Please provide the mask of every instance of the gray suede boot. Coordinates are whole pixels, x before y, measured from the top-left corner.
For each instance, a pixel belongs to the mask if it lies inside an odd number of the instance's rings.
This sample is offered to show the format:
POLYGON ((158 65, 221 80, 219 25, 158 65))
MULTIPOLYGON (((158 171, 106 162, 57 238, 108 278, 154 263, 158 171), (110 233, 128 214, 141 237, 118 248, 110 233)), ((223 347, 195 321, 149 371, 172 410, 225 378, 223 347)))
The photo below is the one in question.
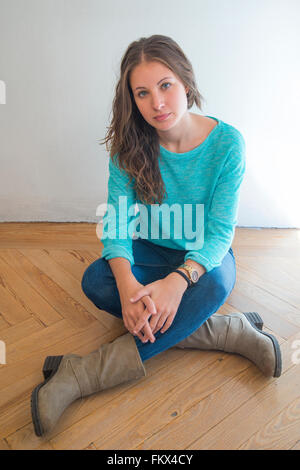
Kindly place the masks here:
POLYGON ((253 362, 263 373, 266 377, 279 377, 281 374, 282 365, 280 347, 276 338, 268 333, 261 331, 263 323, 261 317, 255 312, 243 313, 245 314, 237 313, 223 315, 217 314, 212 315, 199 329, 179 343, 174 347, 183 349, 188 348, 193 348, 203 350, 218 350, 242 355, 253 362))
POLYGON ((32 418, 36 435, 41 436, 51 431, 66 408, 75 400, 125 382, 146 376, 146 372, 138 351, 133 335, 128 332, 110 343, 101 345, 99 349, 83 357, 73 354, 62 356, 50 356, 46 358, 43 369, 45 381, 37 386, 32 392, 31 401, 32 418))

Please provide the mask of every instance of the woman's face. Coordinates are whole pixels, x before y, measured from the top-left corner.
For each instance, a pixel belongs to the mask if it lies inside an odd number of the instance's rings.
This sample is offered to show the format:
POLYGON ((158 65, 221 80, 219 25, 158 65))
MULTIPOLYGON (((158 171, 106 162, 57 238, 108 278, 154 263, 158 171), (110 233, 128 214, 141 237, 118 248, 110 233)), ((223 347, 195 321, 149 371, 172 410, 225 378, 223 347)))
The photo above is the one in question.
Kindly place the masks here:
POLYGON ((143 62, 134 68, 130 75, 130 84, 137 107, 145 120, 159 131, 165 131, 170 129, 176 125, 187 111, 187 95, 188 89, 171 70, 160 62, 143 62), (160 115, 168 115, 166 119, 160 120, 155 118, 160 115))

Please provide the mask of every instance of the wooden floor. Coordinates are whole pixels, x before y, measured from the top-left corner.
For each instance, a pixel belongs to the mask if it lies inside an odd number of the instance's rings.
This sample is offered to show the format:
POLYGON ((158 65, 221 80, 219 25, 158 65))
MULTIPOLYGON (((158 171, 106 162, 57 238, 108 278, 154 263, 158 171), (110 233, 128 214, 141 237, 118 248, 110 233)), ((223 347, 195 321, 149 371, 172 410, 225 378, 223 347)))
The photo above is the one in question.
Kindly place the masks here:
POLYGON ((240 356, 221 352, 171 349, 145 362, 147 376, 138 381, 122 385, 75 402, 68 408, 52 434, 46 439, 35 437, 31 420, 30 399, 32 389, 42 381, 42 365, 47 355, 63 355, 71 352, 84 355, 98 348, 100 344, 107 342, 126 332, 122 321, 95 307, 81 291, 82 274, 89 264, 101 256, 101 244, 97 237, 95 224, 13 223, 1 223, 0 228, 0 339, 6 344, 6 364, 0 365, 0 449, 211 449, 300 449, 300 230, 286 229, 237 229, 233 246, 237 264, 237 282, 232 294, 217 313, 256 311, 263 317, 267 331, 272 332, 280 341, 283 357, 283 372, 280 378, 265 378, 252 362, 240 356))

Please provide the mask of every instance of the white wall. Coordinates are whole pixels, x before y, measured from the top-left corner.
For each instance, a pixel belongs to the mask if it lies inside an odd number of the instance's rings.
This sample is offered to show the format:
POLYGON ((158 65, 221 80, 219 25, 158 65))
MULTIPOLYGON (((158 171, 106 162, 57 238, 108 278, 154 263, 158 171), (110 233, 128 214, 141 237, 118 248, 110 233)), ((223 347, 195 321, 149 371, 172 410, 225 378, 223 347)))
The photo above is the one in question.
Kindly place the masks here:
POLYGON ((109 120, 114 89, 118 76, 120 59, 130 42, 144 36, 162 34, 170 36, 179 43, 193 64, 199 89, 205 100, 203 114, 214 116, 238 128, 245 137, 247 148, 247 170, 242 189, 239 216, 239 226, 282 227, 300 227, 299 138, 300 76, 299 52, 300 48, 300 0, 173 0, 169 3, 158 0, 10 0, 0 0, 0 79, 6 83, 6 104, 0 104, 0 221, 97 221, 96 208, 107 198, 108 156, 105 148, 97 142, 105 136, 109 120))

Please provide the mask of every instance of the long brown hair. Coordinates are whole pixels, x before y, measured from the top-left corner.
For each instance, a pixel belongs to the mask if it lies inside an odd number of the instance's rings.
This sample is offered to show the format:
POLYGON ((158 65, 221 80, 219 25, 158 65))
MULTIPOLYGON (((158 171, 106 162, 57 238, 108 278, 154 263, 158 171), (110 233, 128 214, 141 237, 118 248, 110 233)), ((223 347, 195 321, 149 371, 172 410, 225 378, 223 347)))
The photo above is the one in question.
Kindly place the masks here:
POLYGON ((195 103, 200 110, 202 96, 198 91, 192 65, 176 42, 169 37, 161 35, 153 35, 147 38, 141 38, 129 45, 121 61, 120 70, 120 77, 116 87, 112 108, 113 116, 105 138, 101 145, 106 144, 106 148, 110 153, 110 158, 116 156, 120 167, 129 175, 129 184, 134 179, 134 187, 138 199, 145 204, 162 203, 166 190, 159 168, 158 159, 160 153, 159 138, 155 128, 146 122, 140 112, 135 102, 129 80, 131 71, 142 62, 159 61, 175 73, 189 89, 187 96, 188 110, 195 103))

